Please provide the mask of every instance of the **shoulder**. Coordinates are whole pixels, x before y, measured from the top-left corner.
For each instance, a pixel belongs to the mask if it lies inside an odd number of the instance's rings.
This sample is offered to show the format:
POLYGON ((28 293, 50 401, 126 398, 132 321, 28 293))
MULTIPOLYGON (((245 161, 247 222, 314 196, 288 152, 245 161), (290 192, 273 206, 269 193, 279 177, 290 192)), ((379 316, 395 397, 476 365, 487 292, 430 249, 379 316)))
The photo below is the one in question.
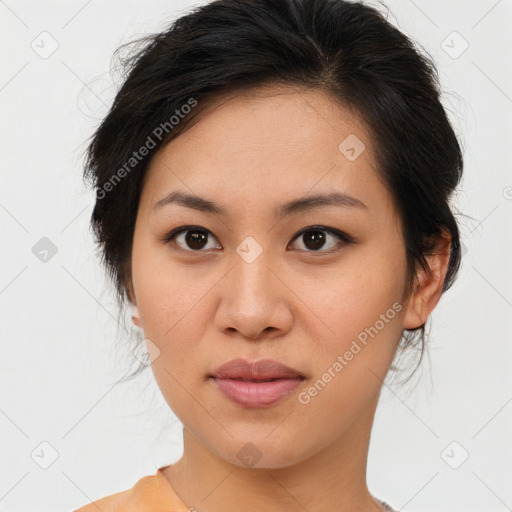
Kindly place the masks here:
POLYGON ((113 512, 121 509, 126 504, 127 500, 127 494, 130 493, 130 489, 126 491, 117 493, 100 499, 83 506, 73 511, 74 512, 96 512, 101 509, 104 512, 113 512))
POLYGON ((132 488, 126 490, 100 499, 73 511, 75 512, 98 512, 98 508, 103 512, 183 512, 188 510, 175 493, 159 469, 155 475, 146 476, 138 480, 132 488))
POLYGON ((136 482, 132 488, 105 497, 95 501, 78 509, 73 512, 97 512, 99 508, 103 512, 109 512, 128 511, 145 504, 155 500, 153 500, 155 493, 155 476, 145 476, 136 482))

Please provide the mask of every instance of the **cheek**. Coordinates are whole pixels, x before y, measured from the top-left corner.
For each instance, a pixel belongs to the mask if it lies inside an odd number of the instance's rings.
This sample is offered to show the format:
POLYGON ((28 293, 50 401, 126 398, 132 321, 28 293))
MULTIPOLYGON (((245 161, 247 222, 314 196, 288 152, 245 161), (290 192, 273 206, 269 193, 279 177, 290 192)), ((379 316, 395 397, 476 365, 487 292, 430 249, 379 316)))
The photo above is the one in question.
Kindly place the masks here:
POLYGON ((297 296, 307 297, 308 312, 304 309, 309 318, 310 338, 315 340, 316 370, 320 375, 333 365, 339 356, 345 356, 346 368, 351 367, 350 371, 343 370, 344 375, 352 374, 353 369, 371 366, 378 375, 387 372, 386 365, 390 364, 403 330, 402 323, 404 305, 400 303, 405 279, 405 255, 394 249, 394 257, 389 253, 380 249, 368 247, 366 251, 361 251, 346 259, 337 271, 332 269, 323 276, 315 275, 307 281, 302 280, 297 296))
POLYGON ((400 291, 392 276, 380 277, 381 281, 377 284, 375 280, 379 273, 372 272, 352 275, 330 285, 325 294, 318 294, 317 304, 325 312, 321 320, 334 332, 327 335, 325 327, 319 327, 317 333, 310 333, 315 341, 313 364, 314 370, 308 387, 297 398, 307 418, 314 418, 321 423, 332 426, 331 435, 346 427, 378 391, 393 359, 402 332, 401 319, 404 307, 399 303, 400 291))
POLYGON ((404 269, 398 265, 391 268, 384 260, 380 263, 374 256, 370 258, 358 257, 356 262, 331 270, 322 276, 314 274, 307 280, 302 280, 300 286, 293 291, 300 297, 306 297, 304 301, 317 318, 318 329, 323 328, 325 337, 342 338, 344 339, 355 336, 364 328, 374 324, 395 302, 400 300, 403 288, 403 277, 404 269))
POLYGON ((152 341, 160 351, 158 358, 153 361, 152 369, 159 386, 170 406, 179 410, 181 402, 190 403, 190 396, 182 394, 182 387, 191 388, 204 378, 203 372, 204 359, 211 351, 205 335, 206 330, 211 324, 212 312, 210 307, 212 294, 219 279, 218 273, 212 271, 208 264, 187 266, 178 263, 171 258, 165 248, 152 246, 149 240, 135 240, 132 257, 133 284, 145 337, 152 341))
POLYGON ((153 337, 158 340, 164 341, 179 331, 183 324, 187 324, 194 313, 194 307, 199 303, 204 292, 202 286, 197 286, 197 281, 192 282, 190 275, 172 261, 165 247, 155 246, 155 242, 135 234, 132 255, 132 274, 133 286, 145 334, 149 338, 153 337))

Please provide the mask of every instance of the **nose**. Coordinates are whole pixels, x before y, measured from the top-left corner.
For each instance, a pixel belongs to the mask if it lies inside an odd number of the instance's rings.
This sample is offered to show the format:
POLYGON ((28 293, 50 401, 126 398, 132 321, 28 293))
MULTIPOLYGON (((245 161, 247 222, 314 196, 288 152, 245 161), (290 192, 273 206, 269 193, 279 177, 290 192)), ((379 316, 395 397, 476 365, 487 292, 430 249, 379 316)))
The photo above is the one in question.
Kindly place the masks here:
POLYGON ((255 261, 249 262, 235 253, 232 270, 225 276, 219 289, 221 294, 219 305, 216 315, 216 325, 218 329, 231 336, 237 333, 242 337, 253 340, 274 338, 284 335, 291 329, 293 322, 292 300, 293 294, 283 281, 283 276, 279 276, 278 265, 273 265, 269 254, 264 251, 255 261))

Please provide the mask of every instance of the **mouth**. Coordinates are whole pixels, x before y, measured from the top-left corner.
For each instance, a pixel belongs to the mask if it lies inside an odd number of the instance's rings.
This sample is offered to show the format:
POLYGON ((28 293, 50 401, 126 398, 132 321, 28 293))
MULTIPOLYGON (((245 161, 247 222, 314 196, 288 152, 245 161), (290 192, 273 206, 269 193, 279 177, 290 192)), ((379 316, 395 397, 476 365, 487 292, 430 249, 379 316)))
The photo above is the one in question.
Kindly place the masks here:
POLYGON ((242 359, 235 359, 219 367, 213 374, 209 375, 209 379, 215 383, 217 388, 226 398, 240 406, 251 408, 257 408, 266 407, 276 403, 297 389, 306 378, 301 372, 273 360, 266 359, 253 362, 242 359))

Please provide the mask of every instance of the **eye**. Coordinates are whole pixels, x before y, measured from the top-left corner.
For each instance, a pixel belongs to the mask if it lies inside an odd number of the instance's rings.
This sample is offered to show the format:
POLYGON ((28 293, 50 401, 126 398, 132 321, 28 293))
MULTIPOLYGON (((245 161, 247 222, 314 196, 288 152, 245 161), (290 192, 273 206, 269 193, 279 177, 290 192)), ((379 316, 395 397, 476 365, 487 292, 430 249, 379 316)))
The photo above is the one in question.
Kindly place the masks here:
MULTIPOLYGON (((353 243, 353 238, 341 231, 335 229, 322 226, 310 226, 305 228, 295 235, 291 242, 302 237, 303 244, 307 249, 299 249, 308 252, 315 252, 328 253, 335 252, 341 240, 345 244, 353 243), (331 247, 326 250, 321 250, 326 244, 329 248, 329 240, 331 240, 331 247)), ((162 241, 165 244, 173 242, 181 249, 190 252, 204 252, 215 247, 208 247, 209 238, 214 239, 210 231, 204 228, 193 226, 182 226, 170 232, 162 241)))
POLYGON ((207 229, 194 226, 182 226, 171 231, 162 242, 168 243, 176 239, 175 244, 176 242, 181 249, 191 252, 205 252, 201 249, 212 249, 212 247, 208 247, 208 237, 212 234, 207 229))
POLYGON ((323 226, 309 226, 298 233, 292 241, 297 239, 302 240, 303 244, 306 248, 306 252, 317 252, 328 253, 335 252, 340 240, 346 244, 350 243, 353 241, 352 237, 341 231, 331 228, 327 228, 323 226), (329 246, 329 240, 331 240, 331 246, 326 250, 321 250, 325 245, 329 246), (332 239, 337 239, 338 243, 332 243, 332 239))

